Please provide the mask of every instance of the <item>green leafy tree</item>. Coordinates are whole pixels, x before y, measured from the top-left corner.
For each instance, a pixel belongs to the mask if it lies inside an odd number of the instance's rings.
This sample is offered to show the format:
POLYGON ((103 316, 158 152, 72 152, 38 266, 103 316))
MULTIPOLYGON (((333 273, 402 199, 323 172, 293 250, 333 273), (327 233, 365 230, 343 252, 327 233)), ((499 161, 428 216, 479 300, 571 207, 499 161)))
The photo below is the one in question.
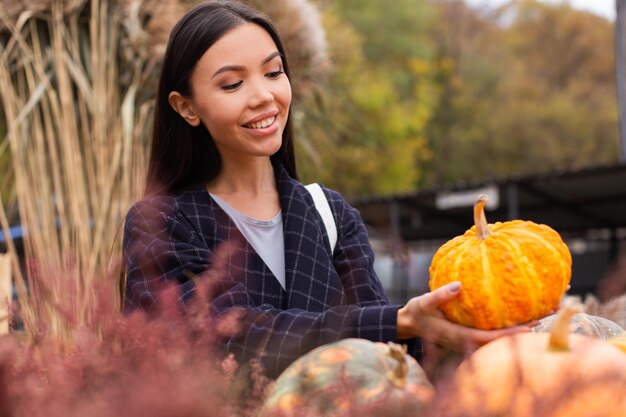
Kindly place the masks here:
POLYGON ((333 70, 324 87, 317 96, 315 109, 300 112, 301 134, 319 150, 319 159, 303 160, 300 164, 304 179, 311 178, 338 189, 348 196, 367 194, 399 192, 413 190, 420 177, 420 160, 429 155, 425 145, 424 128, 429 119, 434 95, 427 29, 434 16, 429 2, 417 0, 405 0, 394 2, 391 8, 387 2, 362 2, 351 0, 341 0, 324 8, 324 20, 329 48, 328 53, 333 70))

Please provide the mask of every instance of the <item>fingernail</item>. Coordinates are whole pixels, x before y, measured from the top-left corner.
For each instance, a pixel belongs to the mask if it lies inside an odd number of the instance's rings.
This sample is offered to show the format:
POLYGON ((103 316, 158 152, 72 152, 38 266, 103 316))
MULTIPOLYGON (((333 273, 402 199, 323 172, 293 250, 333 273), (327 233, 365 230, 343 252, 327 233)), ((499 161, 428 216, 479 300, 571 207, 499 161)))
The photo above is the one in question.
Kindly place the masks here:
POLYGON ((453 282, 447 285, 447 288, 448 292, 453 293, 455 293, 459 291, 461 287, 461 283, 457 281, 458 282, 453 282))

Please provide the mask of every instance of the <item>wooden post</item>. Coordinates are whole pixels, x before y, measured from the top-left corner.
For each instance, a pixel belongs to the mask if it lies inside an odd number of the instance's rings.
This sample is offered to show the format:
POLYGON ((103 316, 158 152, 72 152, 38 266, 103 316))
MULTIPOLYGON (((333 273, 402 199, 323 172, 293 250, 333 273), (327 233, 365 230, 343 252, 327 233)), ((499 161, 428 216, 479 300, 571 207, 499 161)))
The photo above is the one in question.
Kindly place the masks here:
POLYGON ((0 335, 7 334, 9 333, 9 311, 12 298, 12 289, 11 262, 10 255, 0 253, 0 335))

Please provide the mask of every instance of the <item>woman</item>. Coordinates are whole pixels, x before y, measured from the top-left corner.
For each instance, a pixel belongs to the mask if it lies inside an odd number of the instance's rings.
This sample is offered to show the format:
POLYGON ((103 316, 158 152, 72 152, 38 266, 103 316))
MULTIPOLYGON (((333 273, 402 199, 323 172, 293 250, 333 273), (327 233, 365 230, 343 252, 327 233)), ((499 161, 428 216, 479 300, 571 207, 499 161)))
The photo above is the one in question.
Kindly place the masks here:
POLYGON ((156 106, 146 197, 131 208, 126 219, 124 246, 127 261, 126 310, 154 308, 159 290, 167 283, 176 283, 183 306, 197 289, 198 282, 212 280, 216 287, 210 310, 216 318, 234 311, 241 312, 241 332, 223 341, 224 348, 243 361, 259 356, 269 375, 278 375, 290 362, 319 345, 351 336, 384 342, 418 338, 453 347, 482 344, 504 334, 527 330, 525 326, 499 331, 480 331, 459 326, 445 320, 436 306, 457 296, 461 288, 458 282, 408 301, 405 305, 390 305, 373 268, 374 256, 360 215, 336 192, 323 187, 338 230, 337 246, 331 250, 326 229, 309 193, 297 179, 290 119, 291 88, 285 51, 276 30, 267 19, 254 10, 237 2, 213 2, 199 5, 187 13, 172 30, 163 65, 156 106))

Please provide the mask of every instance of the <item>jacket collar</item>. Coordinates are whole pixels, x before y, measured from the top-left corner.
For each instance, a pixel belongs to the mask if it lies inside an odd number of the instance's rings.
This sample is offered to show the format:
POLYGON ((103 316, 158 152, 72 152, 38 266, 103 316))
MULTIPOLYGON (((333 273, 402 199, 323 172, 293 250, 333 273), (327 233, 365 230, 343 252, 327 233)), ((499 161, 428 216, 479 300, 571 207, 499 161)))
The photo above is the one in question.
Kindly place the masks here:
MULTIPOLYGON (((324 227, 317 213, 311 196, 304 186, 289 175, 282 165, 276 164, 274 170, 281 205, 285 254, 285 269, 286 287, 288 296, 287 307, 302 307, 309 304, 311 297, 311 281, 302 279, 303 272, 309 277, 315 263, 327 258, 332 265, 332 255, 326 253, 328 246, 320 232, 324 227), (296 279, 299 273, 300 279, 296 279)), ((193 208, 204 207, 208 209, 207 216, 195 216, 200 224, 194 225, 208 247, 215 247, 223 243, 239 245, 243 244, 247 253, 252 250, 230 218, 210 196, 204 185, 196 185, 187 189, 179 198, 179 202, 193 208)), ((263 262, 255 252, 250 260, 254 265, 263 262)), ((269 271, 264 279, 276 281, 276 285, 280 287, 275 277, 269 271)), ((319 299, 325 299, 324 294, 313 294, 319 299)), ((335 285, 341 285, 337 275, 335 285)), ((186 207, 179 207, 184 214, 186 207)), ((319 291, 325 291, 322 285, 319 291)))

